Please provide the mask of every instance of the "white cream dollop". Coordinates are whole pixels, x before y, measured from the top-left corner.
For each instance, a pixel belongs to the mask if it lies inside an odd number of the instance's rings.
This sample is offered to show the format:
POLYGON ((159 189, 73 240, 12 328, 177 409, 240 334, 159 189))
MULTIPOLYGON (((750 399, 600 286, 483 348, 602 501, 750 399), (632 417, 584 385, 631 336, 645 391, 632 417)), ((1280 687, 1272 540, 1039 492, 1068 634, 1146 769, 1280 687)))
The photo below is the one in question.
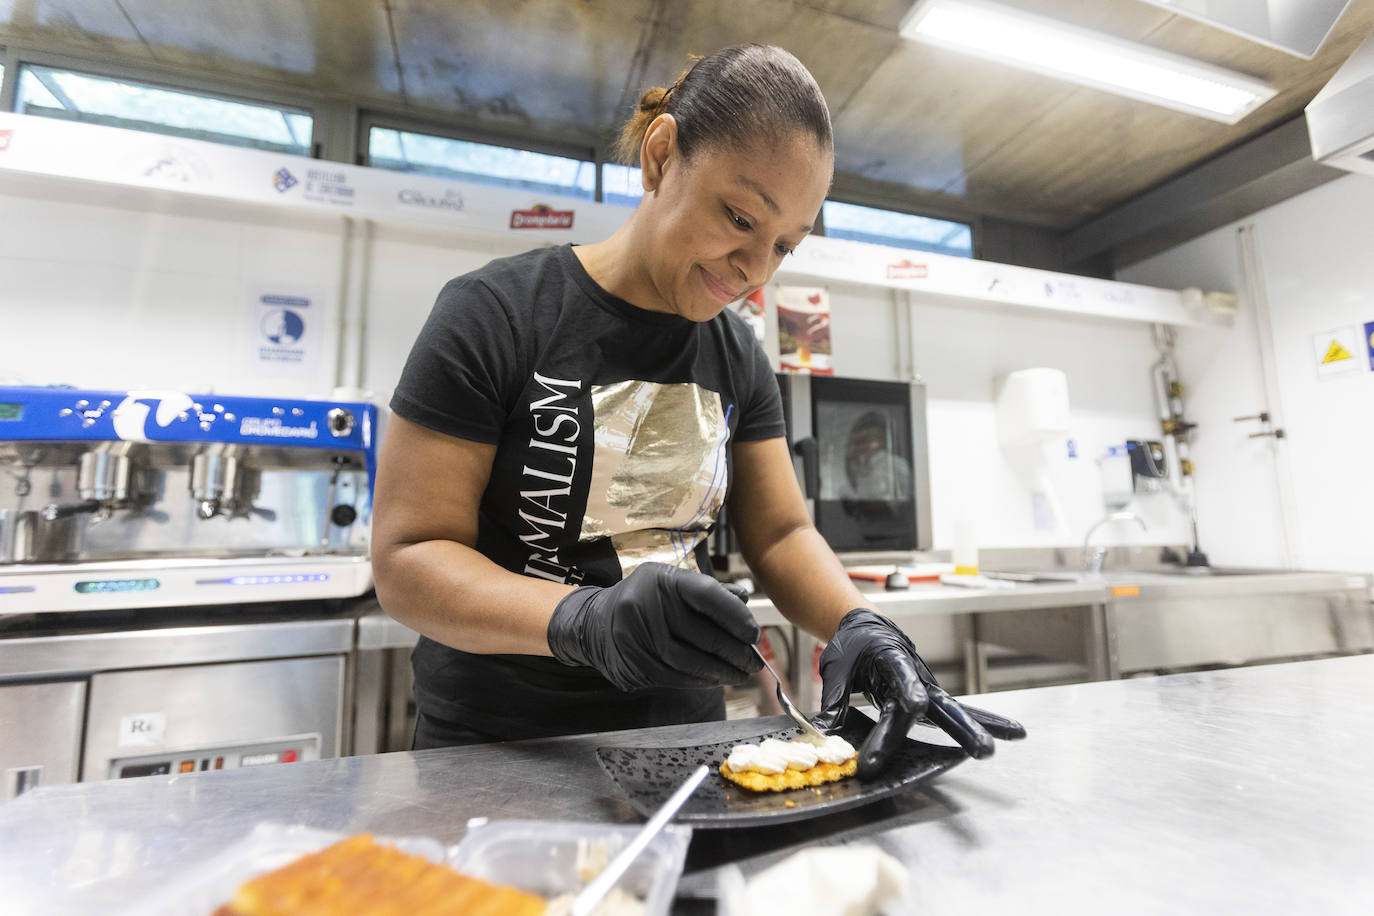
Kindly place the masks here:
POLYGON ((808 769, 815 766, 818 759, 817 750, 813 745, 794 741, 783 741, 779 739, 766 739, 761 743, 760 747, 770 752, 778 754, 786 760, 788 768, 800 770, 808 769))
POLYGON ((744 744, 733 747, 726 761, 730 768, 736 772, 754 771, 773 774, 781 773, 787 769, 787 761, 785 757, 775 752, 767 750, 760 746, 744 744))
POLYGON ((797 740, 809 742, 815 748, 819 760, 832 765, 841 765, 856 756, 856 750, 849 742, 837 735, 827 735, 823 741, 808 736, 797 740))
POLYGON ((800 770, 810 769, 820 762, 839 765, 853 758, 856 752, 849 743, 839 736, 831 735, 823 741, 807 737, 786 741, 770 738, 757 745, 743 744, 734 746, 726 760, 727 765, 735 772, 753 771, 772 774, 782 773, 788 768, 800 770))

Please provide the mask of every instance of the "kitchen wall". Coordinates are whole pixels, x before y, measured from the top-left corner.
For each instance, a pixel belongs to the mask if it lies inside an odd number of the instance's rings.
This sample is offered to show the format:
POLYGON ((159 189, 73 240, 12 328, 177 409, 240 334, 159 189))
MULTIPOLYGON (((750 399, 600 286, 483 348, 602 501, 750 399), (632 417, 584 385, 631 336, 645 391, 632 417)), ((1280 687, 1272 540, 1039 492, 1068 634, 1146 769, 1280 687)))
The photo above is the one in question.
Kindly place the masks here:
MULTIPOLYGON (((218 203, 150 198, 149 192, 85 193, 80 186, 7 176, 0 179, 0 382, 63 383, 91 387, 166 387, 294 396, 327 396, 336 382, 345 235, 342 221, 218 203), (283 373, 255 358, 257 296, 265 290, 310 297, 316 331, 310 364, 283 373)), ((1145 324, 893 300, 886 291, 836 285, 831 289, 835 362, 839 375, 886 379, 901 378, 895 309, 911 310, 911 363, 927 383, 935 548, 948 549, 957 504, 966 500, 978 521, 980 543, 990 547, 1079 545, 1088 526, 1104 515, 1096 458, 1106 446, 1133 437, 1158 437, 1148 371, 1156 354, 1145 324), (1061 510, 1053 520, 1037 519, 1024 470, 998 448, 993 403, 1000 378, 1012 370, 1042 365, 1068 373, 1076 458, 1063 446, 1053 448, 1048 465, 1061 510)), ((407 352, 439 289, 447 279, 530 244, 522 239, 494 239, 379 225, 364 245, 366 319, 360 380, 385 405, 407 352)), ((1148 534, 1120 524, 1100 533, 1101 542, 1182 543, 1188 535, 1184 516, 1168 495, 1140 497, 1133 506, 1151 526, 1148 534)))
MULTIPOLYGON (((1152 401, 1150 367, 1158 359, 1149 326, 1138 323, 1042 314, 993 307, 973 308, 912 300, 911 309, 911 358, 915 371, 927 384, 934 548, 942 550, 952 547, 952 525, 964 503, 977 521, 979 544, 986 547, 1080 546, 1089 527, 1105 515, 1097 457, 1109 446, 1133 438, 1159 438, 1159 424, 1152 401), (1035 511, 1027 464, 1004 452, 998 444, 994 401, 1002 379, 1012 371, 1036 367, 1057 368, 1068 376, 1074 458, 1066 444, 1047 449, 1049 475, 1060 510, 1051 521, 1035 511)), ((865 378, 901 378, 892 300, 886 293, 851 287, 830 289, 836 374, 865 378)), ((1166 494, 1138 495, 1131 506, 1149 525, 1147 533, 1130 524, 1114 523, 1098 533, 1093 543, 1183 544, 1188 538, 1187 517, 1175 500, 1166 494)))
POLYGON ((123 197, 86 186, 6 174, 0 184, 0 383, 62 384, 101 388, 162 387, 247 394, 326 395, 332 387, 337 360, 336 334, 342 251, 342 223, 336 219, 298 217, 285 222, 263 209, 181 200, 163 205, 146 191, 123 197), (254 357, 261 311, 253 297, 263 290, 309 297, 308 359, 285 372, 254 357))
POLYGON ((1374 454, 1374 381, 1366 323, 1374 318, 1374 178, 1351 174, 1121 271, 1119 279, 1154 285, 1230 290, 1241 295, 1237 326, 1227 333, 1190 329, 1180 332, 1180 370, 1191 390, 1187 404, 1201 426, 1196 433, 1202 540, 1215 561, 1258 565, 1289 564, 1305 568, 1374 571, 1374 490, 1367 485, 1370 454, 1374 454), (1248 438, 1260 425, 1233 420, 1268 408, 1286 438, 1248 438), (1346 328, 1355 328, 1351 358, 1320 366, 1331 340, 1346 328), (1254 256, 1243 256, 1248 241, 1254 256))

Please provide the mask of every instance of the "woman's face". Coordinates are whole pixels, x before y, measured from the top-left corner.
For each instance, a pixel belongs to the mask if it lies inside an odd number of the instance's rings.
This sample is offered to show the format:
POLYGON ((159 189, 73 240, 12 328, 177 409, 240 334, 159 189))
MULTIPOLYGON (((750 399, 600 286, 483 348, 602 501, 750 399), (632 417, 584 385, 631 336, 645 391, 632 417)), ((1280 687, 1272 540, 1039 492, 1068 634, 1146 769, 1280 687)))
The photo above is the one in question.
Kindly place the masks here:
POLYGON ((648 279, 665 311, 699 322, 712 320, 725 306, 766 285, 785 258, 811 230, 829 187, 833 169, 833 155, 802 131, 774 145, 754 144, 751 149, 711 148, 698 149, 690 161, 683 162, 675 142, 676 128, 670 116, 663 116, 652 125, 645 144, 646 198, 641 205, 650 248, 648 255, 648 279), (668 136, 654 134, 656 130, 666 127, 668 136))

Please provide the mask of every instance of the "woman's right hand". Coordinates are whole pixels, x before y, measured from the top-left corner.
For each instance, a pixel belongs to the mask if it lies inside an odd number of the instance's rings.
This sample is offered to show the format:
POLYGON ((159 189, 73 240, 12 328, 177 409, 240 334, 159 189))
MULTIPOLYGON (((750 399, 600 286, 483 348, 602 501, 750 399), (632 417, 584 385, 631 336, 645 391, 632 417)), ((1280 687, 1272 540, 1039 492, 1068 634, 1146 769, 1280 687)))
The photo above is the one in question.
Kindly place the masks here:
POLYGON ((751 646, 760 640, 760 629, 744 604, 711 576, 652 561, 636 568, 628 577, 609 587, 584 586, 573 591, 558 603, 548 625, 548 643, 554 657, 565 664, 593 667, 623 691, 648 687, 702 688, 744 682, 763 665, 751 646))

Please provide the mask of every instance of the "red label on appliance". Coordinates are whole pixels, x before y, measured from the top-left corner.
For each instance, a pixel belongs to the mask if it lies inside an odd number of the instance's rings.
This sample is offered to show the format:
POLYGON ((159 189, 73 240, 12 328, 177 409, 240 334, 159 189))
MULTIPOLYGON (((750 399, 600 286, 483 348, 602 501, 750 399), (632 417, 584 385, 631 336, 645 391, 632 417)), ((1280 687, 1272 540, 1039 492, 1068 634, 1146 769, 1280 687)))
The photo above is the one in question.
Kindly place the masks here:
POLYGON ((5 130, 0 130, 0 152, 7 150, 10 144, 13 132, 10 128, 5 130))
POLYGON ((511 216, 510 229, 572 229, 575 210, 557 211, 545 204, 539 204, 528 210, 513 210, 511 216))
POLYGON ((923 279, 928 276, 928 265, 914 263, 907 258, 897 263, 887 265, 886 272, 888 279, 923 279))

